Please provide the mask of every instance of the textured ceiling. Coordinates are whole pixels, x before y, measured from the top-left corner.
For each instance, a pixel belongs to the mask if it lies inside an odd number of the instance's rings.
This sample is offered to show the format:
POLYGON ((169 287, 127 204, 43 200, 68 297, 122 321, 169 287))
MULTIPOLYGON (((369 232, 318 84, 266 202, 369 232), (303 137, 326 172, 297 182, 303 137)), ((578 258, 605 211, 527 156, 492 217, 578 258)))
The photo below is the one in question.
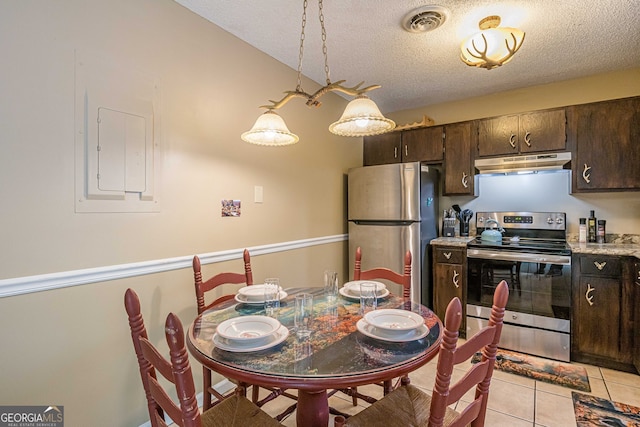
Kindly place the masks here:
MULTIPOLYGON (((525 1, 445 0, 434 3, 412 0, 325 0, 323 8, 327 35, 327 46, 331 81, 346 80, 345 85, 352 86, 362 81, 367 85, 378 84, 383 87, 369 93, 384 112, 391 112, 617 70, 640 67, 640 0, 529 0, 525 1), (465 65, 459 58, 461 41, 471 32, 476 31, 479 20, 490 15, 501 15, 503 26, 516 26, 526 33, 523 45, 509 64, 489 71, 465 65), (430 32, 418 34, 405 31, 402 26, 403 17, 415 9, 427 5, 438 5, 449 10, 448 20, 440 27, 430 32)), ((302 0, 174 0, 182 5, 292 68, 297 69, 302 10, 302 0)), ((317 3, 311 0, 308 5, 303 74, 323 86, 325 81, 317 3)), ((297 82, 293 81, 282 91, 294 89, 297 82)))

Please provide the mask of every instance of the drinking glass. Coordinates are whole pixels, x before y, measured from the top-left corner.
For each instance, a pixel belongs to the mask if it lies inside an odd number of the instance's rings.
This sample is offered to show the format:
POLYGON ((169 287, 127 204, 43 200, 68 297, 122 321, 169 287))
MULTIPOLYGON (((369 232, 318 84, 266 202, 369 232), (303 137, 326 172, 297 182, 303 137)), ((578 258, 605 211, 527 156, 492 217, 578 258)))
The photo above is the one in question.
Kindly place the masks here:
POLYGON ((338 277, 337 272, 328 270, 324 271, 324 290, 328 301, 331 302, 335 301, 338 293, 338 277))
POLYGON ((264 291, 265 311, 266 315, 272 317, 276 317, 278 311, 280 306, 280 286, 278 278, 266 278, 264 285, 264 291))
POLYGON ((368 282, 361 282, 360 285, 360 310, 362 315, 377 308, 377 296, 376 291, 377 287, 376 283, 368 282))
POLYGON ((313 295, 308 293, 297 294, 295 298, 294 322, 297 338, 305 338, 310 337, 313 318, 313 295))

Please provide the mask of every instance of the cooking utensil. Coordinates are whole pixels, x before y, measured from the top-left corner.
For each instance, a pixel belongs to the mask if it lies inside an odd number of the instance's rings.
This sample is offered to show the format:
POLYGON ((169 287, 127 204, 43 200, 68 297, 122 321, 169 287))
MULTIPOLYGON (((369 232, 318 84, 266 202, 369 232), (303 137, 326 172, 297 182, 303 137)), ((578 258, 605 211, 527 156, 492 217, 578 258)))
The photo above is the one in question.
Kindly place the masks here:
POLYGON ((500 226, 497 220, 493 219, 494 218, 490 218, 485 221, 485 226, 488 227, 494 224, 498 228, 485 228, 481 235, 481 240, 485 242, 502 242, 502 231, 505 231, 500 226))

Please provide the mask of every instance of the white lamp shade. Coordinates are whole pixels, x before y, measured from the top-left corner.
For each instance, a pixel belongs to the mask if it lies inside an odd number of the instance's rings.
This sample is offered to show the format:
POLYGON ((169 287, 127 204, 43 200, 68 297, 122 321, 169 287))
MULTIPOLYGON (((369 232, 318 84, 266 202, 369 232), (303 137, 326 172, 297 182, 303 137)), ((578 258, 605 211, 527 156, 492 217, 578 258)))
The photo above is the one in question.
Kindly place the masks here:
POLYGON ((269 110, 260 115, 251 129, 241 135, 241 139, 245 141, 253 144, 271 146, 283 146, 297 143, 299 140, 298 136, 290 132, 282 118, 273 110, 269 110))
POLYGON ((393 130, 396 125, 393 121, 384 117, 375 103, 366 96, 361 95, 350 101, 340 119, 329 126, 329 131, 337 135, 355 137, 375 135, 384 133, 393 130))
POLYGON ((467 65, 490 69, 495 68, 509 62, 513 57, 514 53, 521 47, 524 39, 525 33, 518 29, 505 27, 497 27, 484 30, 464 40, 461 46, 461 58, 467 65))

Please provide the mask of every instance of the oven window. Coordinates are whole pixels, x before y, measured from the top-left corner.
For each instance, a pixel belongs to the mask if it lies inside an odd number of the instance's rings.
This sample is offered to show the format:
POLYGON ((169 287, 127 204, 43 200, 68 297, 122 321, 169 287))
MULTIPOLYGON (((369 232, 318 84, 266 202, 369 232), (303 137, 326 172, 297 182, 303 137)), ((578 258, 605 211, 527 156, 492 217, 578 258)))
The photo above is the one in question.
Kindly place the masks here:
POLYGON ((564 265, 511 261, 492 260, 468 258, 468 283, 467 298, 468 304, 491 307, 495 288, 500 281, 504 280, 508 283, 510 292, 506 310, 568 320, 570 317, 571 269, 570 265, 564 265))

